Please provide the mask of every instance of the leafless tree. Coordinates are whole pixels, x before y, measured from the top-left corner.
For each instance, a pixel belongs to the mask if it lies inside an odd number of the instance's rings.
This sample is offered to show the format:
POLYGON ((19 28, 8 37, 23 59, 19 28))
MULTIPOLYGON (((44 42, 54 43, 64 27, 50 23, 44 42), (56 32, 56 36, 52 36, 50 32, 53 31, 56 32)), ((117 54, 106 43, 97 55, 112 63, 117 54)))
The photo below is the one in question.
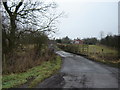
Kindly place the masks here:
POLYGON ((7 13, 9 21, 8 21, 10 25, 9 26, 9 48, 12 52, 13 47, 14 49, 16 38, 19 37, 22 33, 27 32, 33 32, 31 33, 38 31, 47 32, 45 31, 50 32, 54 32, 55 28, 56 30, 55 23, 56 22, 58 18, 62 16, 62 13, 58 14, 56 14, 53 10, 58 6, 54 3, 45 3, 40 1, 34 0, 36 1, 26 0, 2 0, 4 8, 7 13), (26 28, 24 27, 30 27, 34 29, 27 30, 29 29, 24 30, 19 28, 26 28), (17 33, 19 34, 16 34, 17 33))
POLYGON ((102 39, 104 36, 104 32, 102 31, 100 31, 100 38, 102 39))

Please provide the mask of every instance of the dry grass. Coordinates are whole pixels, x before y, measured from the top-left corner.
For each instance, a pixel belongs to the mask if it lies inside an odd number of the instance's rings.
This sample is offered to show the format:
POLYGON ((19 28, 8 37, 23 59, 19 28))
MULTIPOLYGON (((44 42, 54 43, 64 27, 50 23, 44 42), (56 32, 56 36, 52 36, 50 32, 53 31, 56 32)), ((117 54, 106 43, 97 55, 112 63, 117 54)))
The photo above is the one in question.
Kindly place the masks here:
POLYGON ((30 88, 31 86, 31 88, 35 86, 39 83, 45 79, 49 77, 55 73, 56 73, 59 68, 60 70, 61 65, 62 61, 61 63, 61 59, 60 57, 55 55, 55 56, 48 61, 43 62, 41 65, 39 65, 27 70, 26 72, 11 74, 7 75, 3 75, 2 80, 2 87, 3 89, 8 88, 22 87, 20 86, 23 85, 27 83, 28 83, 28 87, 30 88))
POLYGON ((50 56, 48 53, 50 52, 46 52, 46 54, 41 56, 37 54, 36 55, 36 50, 31 46, 32 47, 28 48, 27 49, 23 51, 21 50, 14 52, 14 54, 12 55, 7 55, 6 58, 6 64, 3 64, 3 74, 17 73, 24 72, 29 69, 35 66, 39 65, 45 61, 46 61, 53 57, 51 53, 50 56))
POLYGON ((89 56, 93 56, 97 58, 101 58, 103 60, 115 61, 119 59, 118 56, 118 51, 115 49, 104 46, 100 45, 89 45, 89 56), (103 52, 102 50, 103 48, 103 52))
POLYGON ((118 67, 120 66, 118 65, 120 62, 120 60, 118 56, 118 51, 116 49, 101 45, 89 45, 89 48, 88 57, 93 60, 96 61, 111 65, 111 66, 118 67), (103 52, 102 50, 103 48, 103 52))

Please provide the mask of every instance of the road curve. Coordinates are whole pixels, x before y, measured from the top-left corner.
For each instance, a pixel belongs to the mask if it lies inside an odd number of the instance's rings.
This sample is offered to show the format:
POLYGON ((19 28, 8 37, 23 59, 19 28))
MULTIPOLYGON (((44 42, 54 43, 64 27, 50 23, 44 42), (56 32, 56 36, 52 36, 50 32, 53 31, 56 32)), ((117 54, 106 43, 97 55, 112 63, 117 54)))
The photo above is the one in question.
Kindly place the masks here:
POLYGON ((63 62, 61 70, 60 69, 59 74, 57 74, 47 79, 35 87, 38 88, 118 88, 118 69, 116 68, 110 67, 103 64, 97 63, 92 61, 85 58, 84 57, 69 53, 62 51, 57 51, 56 53, 62 57, 63 57, 63 62))

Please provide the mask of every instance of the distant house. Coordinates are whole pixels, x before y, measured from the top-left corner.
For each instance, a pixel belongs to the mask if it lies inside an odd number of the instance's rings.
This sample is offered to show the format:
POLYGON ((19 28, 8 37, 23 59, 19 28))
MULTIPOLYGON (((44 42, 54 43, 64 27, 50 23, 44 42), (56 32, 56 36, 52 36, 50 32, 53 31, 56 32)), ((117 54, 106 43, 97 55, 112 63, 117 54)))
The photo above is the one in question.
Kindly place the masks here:
POLYGON ((79 39, 74 39, 73 44, 83 44, 83 41, 79 39))

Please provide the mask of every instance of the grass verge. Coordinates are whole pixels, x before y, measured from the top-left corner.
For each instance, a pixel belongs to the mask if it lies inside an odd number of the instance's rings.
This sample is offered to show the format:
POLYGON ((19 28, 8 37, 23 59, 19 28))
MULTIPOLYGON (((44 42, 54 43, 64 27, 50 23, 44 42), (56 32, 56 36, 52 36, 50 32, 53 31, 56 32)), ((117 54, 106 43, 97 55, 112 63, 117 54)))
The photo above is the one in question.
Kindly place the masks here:
POLYGON ((30 69, 26 72, 17 74, 5 75, 2 77, 2 88, 11 88, 21 85, 25 83, 31 79, 33 79, 29 85, 29 88, 36 86, 36 85, 45 79, 49 77, 53 74, 59 69, 60 69, 61 65, 61 58, 58 56, 56 56, 54 60, 51 60, 43 62, 40 66, 37 66, 30 69))
POLYGON ((120 59, 115 61, 108 60, 102 59, 96 56, 92 55, 93 56, 87 56, 85 57, 93 61, 99 62, 105 64, 106 64, 113 67, 120 68, 120 59))

